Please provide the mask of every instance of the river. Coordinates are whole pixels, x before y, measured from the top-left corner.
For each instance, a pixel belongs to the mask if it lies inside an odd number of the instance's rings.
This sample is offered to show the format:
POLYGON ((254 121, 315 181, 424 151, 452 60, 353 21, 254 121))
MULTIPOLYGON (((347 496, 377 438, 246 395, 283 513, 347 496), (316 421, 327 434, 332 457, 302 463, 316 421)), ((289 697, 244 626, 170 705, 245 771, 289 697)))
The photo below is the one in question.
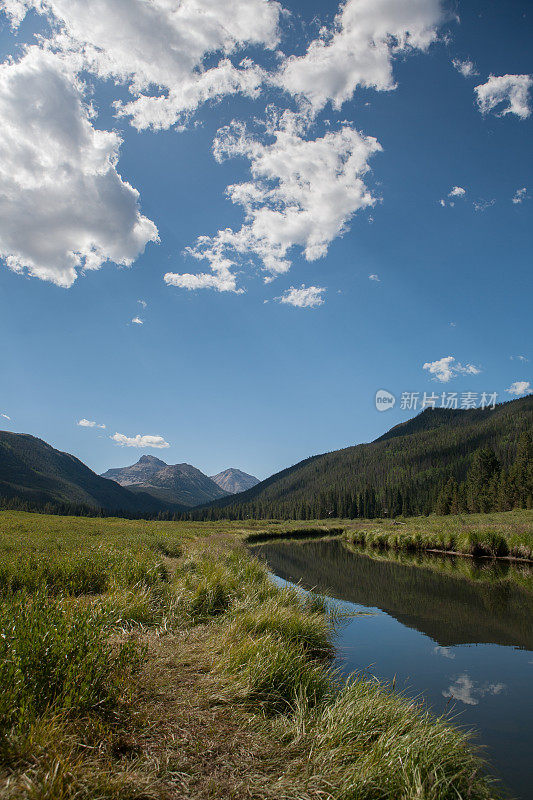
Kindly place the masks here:
POLYGON ((350 618, 340 626, 337 641, 340 667, 347 673, 364 670, 384 680, 396 679, 396 688, 411 696, 423 696, 435 714, 450 713, 456 724, 474 730, 493 769, 512 796, 521 800, 533 800, 533 572, 529 565, 505 562, 479 561, 457 557, 366 554, 336 538, 301 541, 284 540, 253 546, 254 554, 266 560, 272 573, 282 582, 287 581, 326 595, 348 612, 373 612, 350 618))

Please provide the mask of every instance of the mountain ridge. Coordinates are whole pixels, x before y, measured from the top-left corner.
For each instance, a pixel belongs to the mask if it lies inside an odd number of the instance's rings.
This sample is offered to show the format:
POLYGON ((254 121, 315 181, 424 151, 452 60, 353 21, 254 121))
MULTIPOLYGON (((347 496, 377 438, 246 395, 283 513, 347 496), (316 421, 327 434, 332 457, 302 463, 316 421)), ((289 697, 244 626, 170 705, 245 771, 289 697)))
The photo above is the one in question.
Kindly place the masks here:
POLYGON ((110 479, 133 492, 145 492, 160 501, 174 503, 189 507, 207 503, 225 497, 228 493, 221 488, 217 483, 192 465, 185 463, 170 465, 154 456, 144 455, 134 464, 126 467, 109 469, 100 476, 103 478, 110 479))
POLYGON ((152 496, 131 492, 121 486, 98 475, 73 455, 57 450, 40 438, 27 434, 0 431, 0 496, 9 500, 18 498, 31 504, 64 504, 85 506, 89 508, 132 513, 156 513, 161 510, 180 512, 185 508, 181 505, 157 502, 152 496))

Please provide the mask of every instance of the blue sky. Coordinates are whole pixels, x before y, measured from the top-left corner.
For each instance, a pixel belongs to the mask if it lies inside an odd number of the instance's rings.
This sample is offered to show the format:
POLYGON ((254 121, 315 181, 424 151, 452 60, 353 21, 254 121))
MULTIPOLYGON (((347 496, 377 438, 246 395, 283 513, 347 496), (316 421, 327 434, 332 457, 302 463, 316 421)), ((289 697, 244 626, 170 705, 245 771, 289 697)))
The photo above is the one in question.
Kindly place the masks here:
POLYGON ((34 434, 82 459, 97 472, 132 462, 148 451, 170 463, 189 462, 211 475, 231 465, 263 478, 310 455, 370 440, 416 412, 400 407, 403 392, 450 394, 495 393, 501 402, 530 391, 531 267, 533 229, 531 8, 524 2, 440 3, 434 0, 350 0, 346 3, 246 1, 230 0, 222 6, 209 0, 183 1, 179 17, 172 0, 94 0, 90 25, 82 0, 0 0, 0 15, 0 250, 0 428, 34 434), (375 395, 380 388, 395 394, 396 405, 385 413, 376 410, 375 395))

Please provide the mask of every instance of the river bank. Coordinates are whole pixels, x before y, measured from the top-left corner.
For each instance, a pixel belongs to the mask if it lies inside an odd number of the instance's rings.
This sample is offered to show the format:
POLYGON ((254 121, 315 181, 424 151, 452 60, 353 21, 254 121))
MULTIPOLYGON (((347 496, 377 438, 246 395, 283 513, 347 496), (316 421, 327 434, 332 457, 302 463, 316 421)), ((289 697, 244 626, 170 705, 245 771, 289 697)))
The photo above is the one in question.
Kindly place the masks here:
POLYGON ((244 552, 239 541, 246 532, 240 526, 53 518, 12 512, 1 515, 0 566, 2 645, 0 656, 2 684, 17 686, 15 694, 6 693, 0 712, 0 788, 9 800, 92 798, 163 800, 174 798, 339 798, 405 798, 485 800, 499 796, 466 734, 445 720, 432 716, 421 703, 398 695, 394 686, 358 675, 344 682, 331 666, 337 622, 319 598, 273 584, 264 566, 244 552), (72 670, 72 653, 77 653, 77 667, 72 670))
POLYGON ((457 555, 533 561, 533 510, 519 510, 514 511, 485 514, 435 516, 408 518, 397 518, 393 520, 354 520, 345 526, 344 536, 348 542, 367 548, 441 552, 457 555))

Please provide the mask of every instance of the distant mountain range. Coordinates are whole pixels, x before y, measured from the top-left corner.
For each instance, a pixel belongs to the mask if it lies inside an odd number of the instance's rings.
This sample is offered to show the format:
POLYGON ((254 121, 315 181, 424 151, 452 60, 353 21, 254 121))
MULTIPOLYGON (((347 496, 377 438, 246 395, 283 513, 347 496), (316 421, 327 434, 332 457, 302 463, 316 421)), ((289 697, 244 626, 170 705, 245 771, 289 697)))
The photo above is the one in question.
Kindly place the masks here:
POLYGON ((40 439, 29 435, 0 432, 0 498, 40 507, 48 503, 77 505, 133 514, 184 513, 195 519, 263 517, 306 519, 310 518, 424 514, 434 511, 437 496, 451 479, 463 482, 471 466, 474 452, 480 448, 492 448, 496 457, 504 500, 509 490, 505 482, 526 452, 519 449, 519 440, 533 429, 533 394, 489 409, 429 409, 391 429, 373 442, 311 457, 261 482, 237 469, 231 468, 210 478, 189 464, 169 465, 154 456, 144 455, 132 466, 109 470, 99 477, 74 456, 58 451, 40 439))
POLYGON ((178 512, 185 510, 184 506, 173 503, 163 503, 147 493, 130 491, 117 483, 102 478, 73 456, 55 449, 42 440, 34 436, 3 431, 0 435, 0 498, 25 502, 31 506, 58 505, 79 506, 133 514, 156 513, 162 510, 178 512))
POLYGON ((229 468, 211 477, 211 480, 215 482, 221 489, 230 494, 236 494, 247 490, 255 486, 260 482, 256 477, 235 468, 229 468))
POLYGON ((215 480, 210 478, 194 467, 185 463, 173 465, 169 465, 154 456, 144 455, 134 464, 128 467, 109 469, 100 477, 110 479, 134 492, 144 492, 161 501, 180 504, 189 507, 207 503, 228 496, 228 491, 224 490, 215 480))

